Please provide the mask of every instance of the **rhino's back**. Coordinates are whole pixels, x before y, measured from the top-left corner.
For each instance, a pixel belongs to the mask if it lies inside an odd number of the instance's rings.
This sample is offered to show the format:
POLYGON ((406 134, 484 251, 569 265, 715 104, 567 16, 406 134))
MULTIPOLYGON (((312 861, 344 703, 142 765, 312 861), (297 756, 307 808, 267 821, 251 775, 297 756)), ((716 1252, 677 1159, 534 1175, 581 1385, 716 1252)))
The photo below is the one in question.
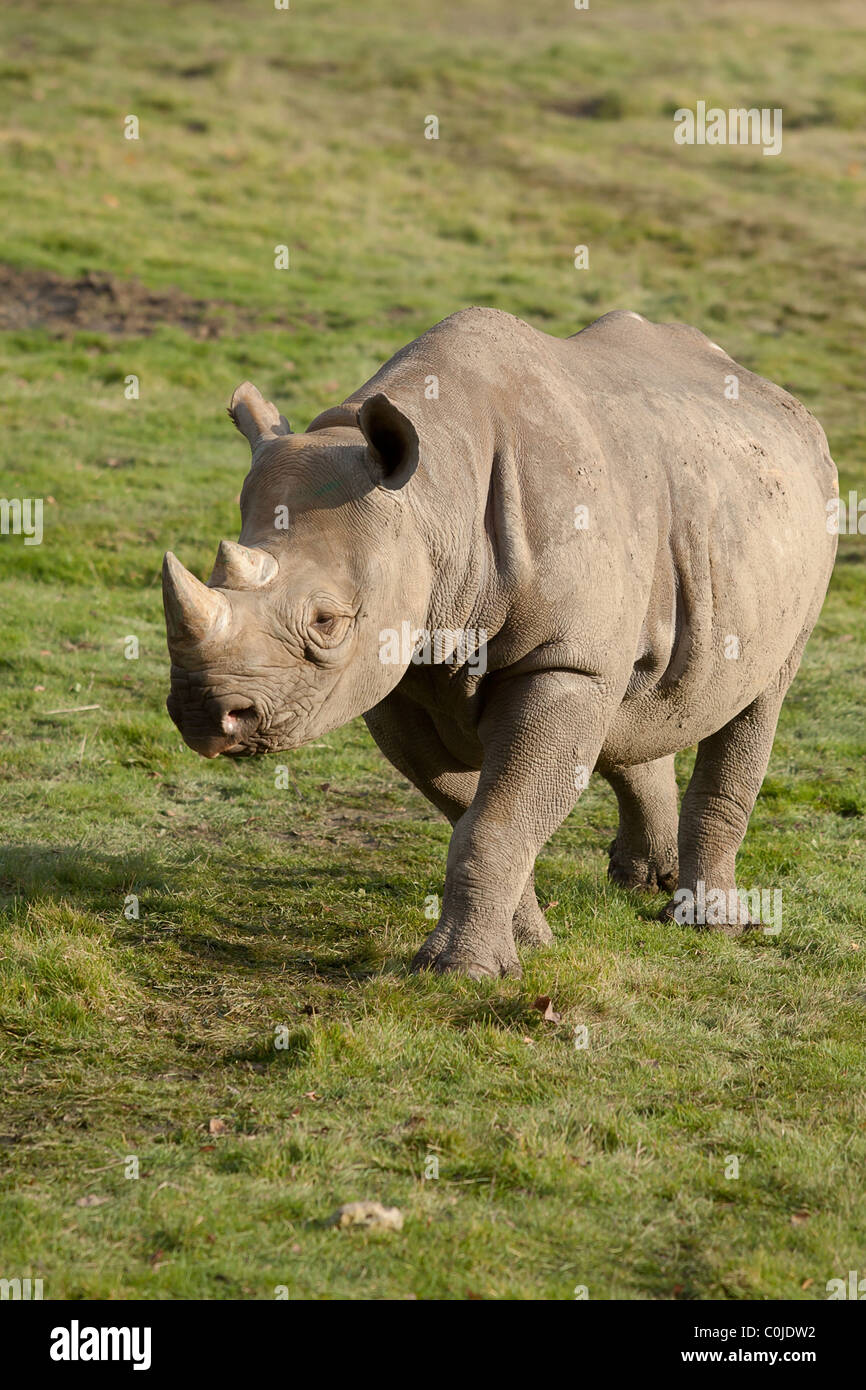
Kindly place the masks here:
POLYGON ((433 375, 458 418, 494 412, 509 420, 529 441, 534 435, 542 452, 550 436, 556 439, 590 430, 609 452, 609 467, 618 468, 637 451, 649 456, 657 444, 660 459, 673 465, 689 442, 707 459, 714 458, 717 481, 733 463, 732 482, 740 463, 740 449, 744 442, 760 455, 764 449, 786 471, 799 469, 819 480, 822 492, 833 493, 835 472, 822 428, 801 403, 778 386, 745 369, 696 328, 681 324, 656 324, 631 311, 611 311, 566 340, 554 337, 503 311, 475 306, 451 314, 398 352, 350 401, 409 382, 415 395, 419 381, 433 375))
POLYGON ((564 341, 575 365, 574 369, 596 400, 601 392, 609 406, 612 394, 621 401, 620 422, 623 429, 639 427, 648 407, 661 420, 672 405, 684 426, 706 422, 720 435, 727 431, 734 437, 751 433, 794 452, 791 463, 800 460, 799 445, 813 468, 817 460, 823 482, 836 476, 822 427, 801 403, 782 388, 735 362, 725 350, 694 327, 678 323, 656 324, 631 311, 612 311, 564 341))
POLYGON ((607 467, 637 493, 664 486, 670 498, 672 532, 684 526, 691 532, 708 533, 709 550, 723 548, 731 563, 759 568, 761 559, 772 568, 783 552, 800 554, 804 568, 818 574, 826 568, 822 558, 833 557, 834 543, 827 526, 827 503, 838 491, 837 475, 822 426, 799 401, 784 389, 745 368, 695 328, 679 324, 654 324, 633 313, 617 312, 606 315, 561 345, 571 357, 590 426, 604 453, 607 467))

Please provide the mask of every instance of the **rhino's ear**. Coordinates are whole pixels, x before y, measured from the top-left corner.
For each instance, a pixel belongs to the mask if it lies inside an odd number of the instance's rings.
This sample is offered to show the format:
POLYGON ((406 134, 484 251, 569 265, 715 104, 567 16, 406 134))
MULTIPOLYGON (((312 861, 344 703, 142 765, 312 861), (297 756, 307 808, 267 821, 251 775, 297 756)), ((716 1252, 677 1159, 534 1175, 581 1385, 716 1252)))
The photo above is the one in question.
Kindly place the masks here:
POLYGON ((415 427, 409 418, 384 394, 379 393, 366 399, 361 406, 358 417, 358 424, 368 444, 379 479, 383 486, 393 489, 401 488, 415 471, 419 458, 419 441, 415 427))
POLYGON ((271 402, 265 400, 256 387, 251 382, 243 382, 233 393, 228 410, 228 414, 237 428, 248 440, 254 453, 260 443, 292 433, 288 422, 271 402))

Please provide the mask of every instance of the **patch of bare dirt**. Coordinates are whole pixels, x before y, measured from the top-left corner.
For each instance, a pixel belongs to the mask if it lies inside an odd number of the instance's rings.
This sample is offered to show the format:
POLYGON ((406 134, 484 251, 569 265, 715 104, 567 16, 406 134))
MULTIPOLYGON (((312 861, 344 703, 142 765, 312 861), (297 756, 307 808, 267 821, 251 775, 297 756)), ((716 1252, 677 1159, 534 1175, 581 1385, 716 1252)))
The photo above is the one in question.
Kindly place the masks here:
POLYGON ((45 270, 20 270, 0 264, 0 330, 18 331, 44 327, 56 337, 66 337, 78 332, 89 331, 127 337, 147 337, 161 325, 175 325, 197 339, 213 339, 228 331, 255 326, 255 321, 236 306, 194 299, 177 291, 155 291, 132 279, 122 279, 109 274, 90 272, 74 279, 45 270))

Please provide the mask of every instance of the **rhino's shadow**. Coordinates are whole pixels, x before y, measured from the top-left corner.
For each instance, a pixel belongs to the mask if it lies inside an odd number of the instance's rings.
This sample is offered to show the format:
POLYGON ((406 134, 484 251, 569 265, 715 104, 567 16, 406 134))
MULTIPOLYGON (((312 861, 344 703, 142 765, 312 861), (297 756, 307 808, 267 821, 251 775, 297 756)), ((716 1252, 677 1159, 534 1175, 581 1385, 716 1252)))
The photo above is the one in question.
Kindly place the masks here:
POLYGON ((133 884, 140 890, 163 893, 168 891, 166 867, 148 853, 131 851, 116 855, 84 848, 81 844, 37 845, 7 843, 0 847, 0 909, 8 909, 18 900, 30 901, 40 898, 62 901, 81 911, 102 912, 118 905, 118 896, 134 891, 133 884))
POLYGON ((361 919, 349 926, 333 905, 335 896, 357 895, 359 906, 381 908, 383 896, 394 909, 405 896, 383 873, 362 873, 349 857, 326 868, 307 865, 276 870, 227 859, 220 872, 228 892, 210 895, 190 905, 189 895, 182 902, 179 891, 187 868, 183 862, 167 864, 158 854, 142 850, 115 854, 71 844, 49 846, 6 843, 0 847, 0 916, 22 914, 44 902, 62 905, 73 913, 90 914, 112 927, 114 940, 121 946, 158 946, 160 940, 203 966, 244 974, 284 976, 288 965, 295 975, 353 980, 379 972, 384 960, 361 919), (228 911, 227 904, 233 897, 244 904, 243 910, 228 911), (137 898, 138 917, 132 916, 131 895, 137 898))
MULTIPOLYGON (((417 916, 419 890, 412 873, 397 861, 378 869, 347 854, 332 858, 327 865, 306 863, 276 868, 229 855, 220 865, 220 880, 198 896, 189 892, 189 874, 199 854, 195 847, 167 864, 164 853, 143 849, 116 854, 72 844, 56 846, 9 844, 0 847, 0 915, 20 912, 46 901, 64 905, 70 911, 93 916, 112 928, 112 939, 121 947, 166 948, 166 959, 184 957, 193 968, 240 983, 245 978, 285 980, 287 970, 296 983, 309 979, 349 985, 390 970, 402 975, 432 924, 422 919, 408 941, 386 944, 388 934, 373 930, 375 924, 417 916), (138 917, 126 915, 131 894, 138 900, 138 917)), ((599 905, 599 884, 581 865, 540 861, 537 882, 540 903, 567 899, 570 912, 590 922, 599 905)), ((466 1005, 464 1025, 485 1021, 488 1004, 466 1005)), ((556 934, 574 929, 551 915, 556 934)), ((152 965, 142 961, 142 981, 151 979, 152 965)), ((640 916, 651 913, 650 904, 635 904, 640 916)))

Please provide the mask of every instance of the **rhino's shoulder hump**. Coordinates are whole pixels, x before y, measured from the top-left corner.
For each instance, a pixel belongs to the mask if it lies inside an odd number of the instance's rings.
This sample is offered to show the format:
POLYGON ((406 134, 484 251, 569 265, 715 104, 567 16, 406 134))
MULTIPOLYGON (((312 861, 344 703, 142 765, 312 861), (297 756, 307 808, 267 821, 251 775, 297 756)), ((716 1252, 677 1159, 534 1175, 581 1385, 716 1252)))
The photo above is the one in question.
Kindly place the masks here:
POLYGON ((568 341, 572 342, 581 338, 585 339, 616 337, 624 333, 634 333, 638 325, 656 327, 650 321, 634 311, 618 309, 606 313, 569 337, 568 341))
POLYGON ((508 312, 491 307, 472 305, 454 312, 435 327, 440 328, 447 326, 462 330, 487 329, 510 324, 521 324, 528 327, 524 322, 508 312))
POLYGON ((523 320, 503 310, 479 306, 471 306, 455 312, 429 330, 423 337, 433 336, 450 340, 460 340, 481 339, 501 344, 511 341, 518 342, 529 337, 539 338, 545 335, 523 320))
POLYGON ((627 338, 633 341, 639 341, 641 337, 648 341, 653 337, 684 345, 703 346, 718 352, 725 351, 712 341, 700 329, 684 323, 657 323, 632 310, 613 310, 590 323, 586 327, 570 337, 569 342, 579 338, 594 339, 608 339, 627 338))

